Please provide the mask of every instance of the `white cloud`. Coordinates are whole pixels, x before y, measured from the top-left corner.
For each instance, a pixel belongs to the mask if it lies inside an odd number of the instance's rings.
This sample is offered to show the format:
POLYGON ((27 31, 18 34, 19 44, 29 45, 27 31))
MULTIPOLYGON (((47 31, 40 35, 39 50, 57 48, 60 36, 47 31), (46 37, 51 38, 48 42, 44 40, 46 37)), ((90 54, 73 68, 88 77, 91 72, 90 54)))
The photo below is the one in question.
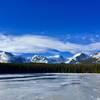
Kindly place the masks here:
POLYGON ((46 36, 33 35, 29 35, 15 36, 11 36, 0 34, 0 50, 5 51, 19 53, 33 53, 46 52, 50 49, 59 50, 57 51, 66 52, 66 51, 69 52, 74 53, 82 51, 85 52, 91 52, 96 50, 100 50, 100 42, 96 43, 92 43, 88 45, 82 45, 74 43, 66 42, 68 43, 66 43, 55 38, 50 37, 46 36))

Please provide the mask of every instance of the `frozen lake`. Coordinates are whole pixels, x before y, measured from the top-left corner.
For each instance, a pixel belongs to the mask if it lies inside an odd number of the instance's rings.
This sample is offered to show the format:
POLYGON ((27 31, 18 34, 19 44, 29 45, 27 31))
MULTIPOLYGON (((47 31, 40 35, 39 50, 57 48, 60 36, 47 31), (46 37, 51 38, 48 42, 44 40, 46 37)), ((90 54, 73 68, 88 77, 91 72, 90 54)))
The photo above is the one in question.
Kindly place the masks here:
POLYGON ((10 75, 0 75, 0 100, 100 100, 100 74, 18 74, 12 75, 8 74, 10 75))

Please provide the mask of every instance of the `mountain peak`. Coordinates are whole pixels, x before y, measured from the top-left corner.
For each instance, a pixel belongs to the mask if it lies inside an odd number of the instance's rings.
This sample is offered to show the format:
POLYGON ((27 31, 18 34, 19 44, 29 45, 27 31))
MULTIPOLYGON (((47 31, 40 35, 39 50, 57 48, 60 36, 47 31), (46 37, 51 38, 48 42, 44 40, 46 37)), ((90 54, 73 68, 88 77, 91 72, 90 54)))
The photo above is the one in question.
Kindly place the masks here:
POLYGON ((1 52, 0 53, 0 62, 3 63, 14 63, 14 62, 16 63, 19 62, 17 63, 21 62, 21 63, 25 61, 25 59, 19 56, 16 56, 11 53, 3 51, 1 52))
POLYGON ((3 51, 0 51, 0 62, 3 63, 26 63, 24 62, 29 63, 29 62, 38 63, 64 63, 70 64, 85 63, 100 63, 100 52, 95 53, 94 55, 90 55, 90 56, 86 54, 81 52, 82 53, 78 53, 69 58, 68 59, 65 63, 65 59, 63 56, 59 55, 47 56, 48 57, 39 55, 34 55, 33 57, 29 58, 24 58, 21 56, 15 55, 11 53, 3 51))
POLYGON ((76 54, 72 57, 84 56, 86 56, 86 54, 81 52, 76 54))
POLYGON ((93 56, 93 57, 98 59, 99 57, 100 59, 100 52, 96 52, 93 56))
POLYGON ((76 54, 72 57, 67 60, 66 63, 75 64, 80 63, 80 62, 89 58, 89 56, 84 53, 80 52, 82 53, 78 53, 76 54))
POLYGON ((31 59, 31 62, 36 63, 48 63, 48 59, 46 57, 38 55, 34 55, 31 59))

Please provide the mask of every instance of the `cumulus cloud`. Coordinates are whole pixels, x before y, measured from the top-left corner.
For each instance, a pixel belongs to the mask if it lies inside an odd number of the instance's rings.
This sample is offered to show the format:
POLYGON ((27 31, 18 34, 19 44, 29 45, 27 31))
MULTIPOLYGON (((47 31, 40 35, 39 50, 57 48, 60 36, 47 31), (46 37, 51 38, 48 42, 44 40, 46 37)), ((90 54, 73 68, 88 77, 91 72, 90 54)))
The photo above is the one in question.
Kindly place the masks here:
POLYGON ((100 50, 100 42, 96 43, 92 43, 87 45, 83 45, 75 43, 66 42, 66 43, 55 38, 50 37, 46 36, 32 35, 26 35, 18 36, 6 35, 0 34, 0 49, 1 51, 5 51, 17 53, 37 53, 48 52, 49 49, 56 50, 62 52, 67 52, 74 53, 82 51, 85 52, 89 52, 97 50, 100 50))

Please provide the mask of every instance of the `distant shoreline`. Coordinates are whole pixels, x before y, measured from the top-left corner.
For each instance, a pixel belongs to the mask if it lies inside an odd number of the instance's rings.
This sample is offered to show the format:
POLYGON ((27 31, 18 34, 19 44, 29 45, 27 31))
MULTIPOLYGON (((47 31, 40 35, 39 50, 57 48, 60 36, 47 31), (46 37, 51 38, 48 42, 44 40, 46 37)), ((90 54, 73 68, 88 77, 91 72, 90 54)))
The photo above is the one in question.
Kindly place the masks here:
POLYGON ((100 64, 46 64, 40 63, 42 64, 38 63, 26 63, 22 64, 12 63, 0 63, 0 74, 9 74, 24 73, 100 73, 100 64))

